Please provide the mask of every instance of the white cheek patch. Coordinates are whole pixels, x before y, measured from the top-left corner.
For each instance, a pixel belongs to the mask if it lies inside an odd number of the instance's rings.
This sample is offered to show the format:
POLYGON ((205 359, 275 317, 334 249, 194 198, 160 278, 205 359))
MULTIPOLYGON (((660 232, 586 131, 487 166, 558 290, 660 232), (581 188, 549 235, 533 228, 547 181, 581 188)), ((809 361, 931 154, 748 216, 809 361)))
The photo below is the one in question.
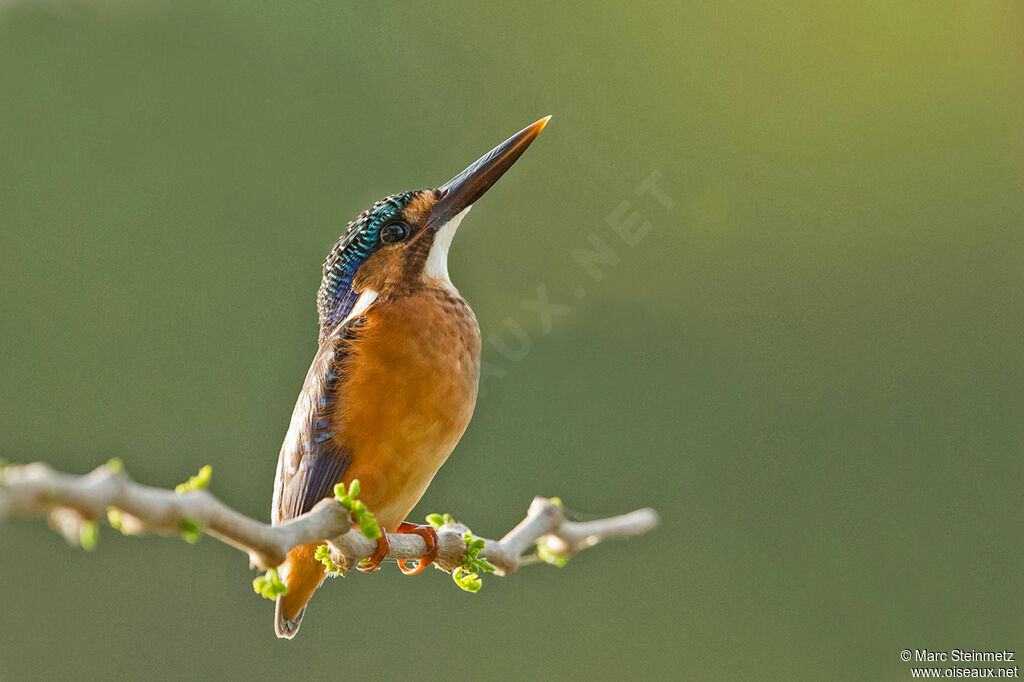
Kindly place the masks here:
POLYGON ((353 319, 362 315, 378 297, 378 292, 368 289, 363 291, 350 312, 343 322, 343 325, 353 319))
POLYGON ((435 237, 426 261, 424 272, 426 277, 442 281, 446 285, 454 289, 448 273, 448 252, 455 234, 462 220, 473 206, 468 206, 439 229, 435 237))

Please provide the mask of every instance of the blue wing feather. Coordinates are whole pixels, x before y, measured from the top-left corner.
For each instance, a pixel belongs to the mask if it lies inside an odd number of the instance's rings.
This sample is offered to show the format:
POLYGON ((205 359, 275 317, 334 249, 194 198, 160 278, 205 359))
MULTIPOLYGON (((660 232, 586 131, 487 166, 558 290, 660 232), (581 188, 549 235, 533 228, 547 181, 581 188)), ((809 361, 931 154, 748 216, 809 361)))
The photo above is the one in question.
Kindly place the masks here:
POLYGON ((310 510, 317 502, 332 495, 334 486, 341 480, 352 458, 352 452, 340 444, 332 430, 332 416, 341 398, 341 388, 344 382, 343 361, 357 335, 363 319, 358 318, 345 324, 321 344, 308 372, 293 413, 291 423, 280 453, 272 512, 273 523, 277 523, 300 515, 310 510))

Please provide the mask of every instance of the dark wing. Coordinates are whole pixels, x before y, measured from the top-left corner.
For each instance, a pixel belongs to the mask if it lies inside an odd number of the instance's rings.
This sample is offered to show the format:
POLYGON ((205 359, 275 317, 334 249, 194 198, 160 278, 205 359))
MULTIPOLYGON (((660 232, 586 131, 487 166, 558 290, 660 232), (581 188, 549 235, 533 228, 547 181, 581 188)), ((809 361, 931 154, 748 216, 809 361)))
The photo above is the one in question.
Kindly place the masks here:
POLYGON ((362 323, 362 318, 356 318, 339 328, 321 343, 310 367, 292 415, 290 426, 279 455, 272 509, 272 522, 276 524, 309 511, 319 501, 332 495, 334 486, 341 480, 351 460, 351 452, 338 444, 332 431, 331 418, 340 399, 339 390, 344 381, 342 374, 342 364, 362 323))

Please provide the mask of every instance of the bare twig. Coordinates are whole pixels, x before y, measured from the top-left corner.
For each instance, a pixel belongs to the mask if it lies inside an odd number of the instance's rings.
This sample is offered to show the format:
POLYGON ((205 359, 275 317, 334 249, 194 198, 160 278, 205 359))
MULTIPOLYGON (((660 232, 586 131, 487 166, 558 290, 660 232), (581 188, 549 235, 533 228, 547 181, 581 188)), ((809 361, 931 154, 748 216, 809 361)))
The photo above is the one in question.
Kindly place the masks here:
MULTIPOLYGON (((333 562, 347 569, 376 552, 376 542, 351 529, 352 519, 342 506, 331 499, 321 501, 308 513, 273 527, 233 510, 204 489, 181 494, 133 482, 119 467, 104 465, 83 476, 63 474, 40 462, 26 465, 9 465, 0 472, 0 515, 47 515, 52 526, 75 544, 79 542, 83 522, 108 518, 108 510, 115 509, 122 531, 129 534, 155 533, 167 535, 180 535, 185 524, 196 524, 203 532, 249 554, 251 564, 263 569, 280 565, 291 547, 328 541, 333 562)), ((479 554, 494 565, 499 576, 515 571, 525 550, 540 543, 550 552, 566 557, 606 539, 631 537, 645 533, 657 525, 658 517, 653 509, 642 509, 623 515, 580 523, 568 521, 559 505, 548 498, 535 497, 524 519, 500 540, 486 540, 486 548, 479 554)), ((434 565, 449 573, 463 564, 467 545, 462 535, 469 529, 459 523, 447 523, 439 529, 440 551, 434 565)), ((426 553, 426 544, 418 535, 390 534, 390 559, 417 559, 426 553)))

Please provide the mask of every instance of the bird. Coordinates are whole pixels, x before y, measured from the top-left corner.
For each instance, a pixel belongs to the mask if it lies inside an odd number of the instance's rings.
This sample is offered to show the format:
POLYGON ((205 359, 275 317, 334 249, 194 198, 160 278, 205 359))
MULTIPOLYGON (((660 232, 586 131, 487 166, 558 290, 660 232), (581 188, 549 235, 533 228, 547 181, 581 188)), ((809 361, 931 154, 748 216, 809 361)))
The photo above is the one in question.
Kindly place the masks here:
MULTIPOLYGON (((305 513, 324 498, 332 497, 337 483, 360 482, 359 499, 373 512, 383 532, 374 555, 357 567, 362 571, 376 571, 389 550, 387 533, 416 533, 423 537, 429 549, 413 568, 400 561, 401 572, 414 575, 428 566, 438 554, 438 537, 432 527, 404 521, 466 430, 476 404, 480 370, 481 336, 475 314, 449 279, 447 256, 457 228, 476 201, 510 168, 552 118, 548 115, 510 137, 440 187, 397 193, 379 201, 350 222, 326 258, 316 300, 319 324, 318 346, 296 402, 278 458, 272 501, 272 525, 277 525, 305 513)), ((287 590, 276 597, 275 630, 278 637, 291 639, 297 632, 311 597, 326 578, 325 566, 314 557, 316 543, 292 548, 278 572, 287 590)))

